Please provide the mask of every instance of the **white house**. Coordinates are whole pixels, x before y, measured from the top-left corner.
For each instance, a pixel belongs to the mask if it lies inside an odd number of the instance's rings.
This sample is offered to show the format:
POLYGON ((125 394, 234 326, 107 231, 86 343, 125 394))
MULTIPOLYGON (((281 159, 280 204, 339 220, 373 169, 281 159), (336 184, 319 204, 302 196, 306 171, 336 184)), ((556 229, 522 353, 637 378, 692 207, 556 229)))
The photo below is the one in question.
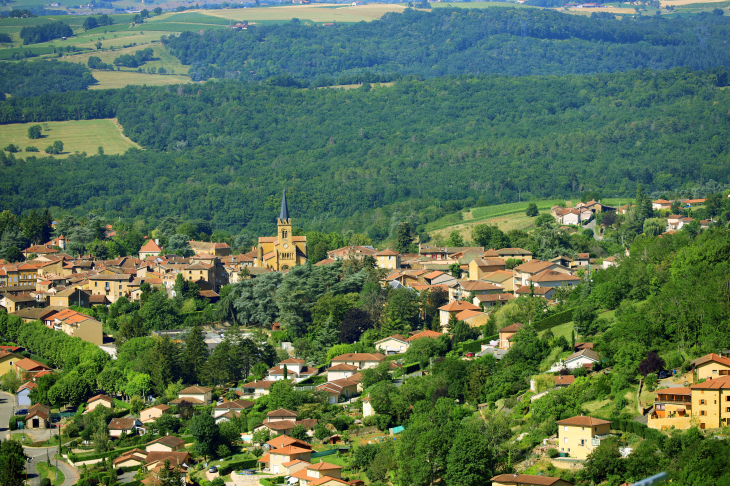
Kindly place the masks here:
POLYGON ((353 375, 359 372, 359 368, 357 366, 343 363, 341 363, 327 369, 327 377, 328 381, 338 380, 343 379, 347 379, 353 375))
POLYGON ((17 405, 20 407, 28 407, 32 404, 30 396, 32 389, 37 388, 36 384, 32 382, 27 382, 18 389, 16 393, 17 401, 17 405))
POLYGON ((332 366, 339 364, 347 364, 355 366, 359 369, 364 369, 374 367, 386 358, 386 356, 380 353, 347 353, 331 359, 332 366))
POLYGON ((409 346, 407 338, 398 334, 393 335, 375 342, 375 348, 384 354, 389 355, 405 353, 409 346))
POLYGON ((569 356, 562 362, 555 363, 549 371, 552 372, 557 372, 563 369, 574 369, 585 366, 586 367, 592 367, 594 363, 598 363, 600 360, 598 354, 590 349, 583 349, 569 356))

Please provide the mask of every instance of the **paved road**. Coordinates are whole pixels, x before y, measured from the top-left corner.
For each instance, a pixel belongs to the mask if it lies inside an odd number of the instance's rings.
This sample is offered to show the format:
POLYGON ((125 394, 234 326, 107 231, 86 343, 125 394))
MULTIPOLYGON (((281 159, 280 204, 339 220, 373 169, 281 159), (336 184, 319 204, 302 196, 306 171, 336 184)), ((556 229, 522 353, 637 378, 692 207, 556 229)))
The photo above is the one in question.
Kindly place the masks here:
MULTIPOLYGON (((57 448, 32 448, 24 447, 24 451, 27 456, 33 458, 28 464, 27 468, 29 483, 32 486, 40 485, 40 480, 35 465, 41 461, 45 461, 47 456, 52 458, 57 448)), ((0 391, 0 438, 4 440, 7 438, 9 432, 8 427, 9 420, 14 411, 15 396, 0 391)), ((58 464, 65 477, 62 486, 71 486, 78 481, 78 474, 76 470, 67 464, 59 460, 58 464)), ((40 438, 41 434, 47 438, 51 431, 45 431, 41 433, 36 434, 33 434, 36 439, 40 438)), ((52 429, 54 434, 59 430, 57 429, 52 429)), ((55 459, 53 459, 51 464, 55 465, 55 459)))

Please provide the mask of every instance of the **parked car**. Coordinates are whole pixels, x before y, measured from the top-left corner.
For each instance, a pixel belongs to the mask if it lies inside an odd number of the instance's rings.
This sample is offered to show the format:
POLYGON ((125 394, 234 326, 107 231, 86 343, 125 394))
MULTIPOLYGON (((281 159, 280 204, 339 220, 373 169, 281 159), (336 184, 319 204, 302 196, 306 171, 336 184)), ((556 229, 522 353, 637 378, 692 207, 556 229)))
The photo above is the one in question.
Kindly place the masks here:
POLYGON ((466 352, 466 357, 474 357, 475 355, 475 353, 473 352, 468 352, 467 354, 466 352))
POLYGON ((28 411, 28 409, 21 409, 17 411, 16 410, 16 415, 27 415, 28 411))
POLYGON ((217 468, 216 466, 212 466, 209 468, 209 472, 211 473, 215 473, 217 472, 217 468))

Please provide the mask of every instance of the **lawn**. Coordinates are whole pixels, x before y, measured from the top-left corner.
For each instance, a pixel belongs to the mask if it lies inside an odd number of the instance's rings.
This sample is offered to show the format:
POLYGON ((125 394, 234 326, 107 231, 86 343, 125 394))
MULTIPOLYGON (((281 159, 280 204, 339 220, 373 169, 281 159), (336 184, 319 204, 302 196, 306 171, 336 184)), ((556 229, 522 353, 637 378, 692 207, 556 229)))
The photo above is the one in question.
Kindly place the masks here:
MULTIPOLYGON (((570 343, 571 338, 574 325, 573 321, 556 326, 551 328, 554 335, 557 340, 561 336, 565 337, 568 342, 570 343)), ((540 337, 548 331, 546 330, 539 333, 540 337)))
POLYGON ((360 6, 321 4, 311 5, 282 6, 248 9, 242 9, 199 11, 189 11, 236 21, 260 21, 270 20, 287 21, 293 18, 308 19, 314 22, 349 22, 370 21, 378 19, 388 12, 402 12, 406 7, 402 5, 392 4, 371 4, 360 6))
POLYGON ((433 231, 429 233, 432 238, 436 240, 447 240, 452 231, 457 231, 465 241, 472 241, 471 233, 474 226, 478 224, 486 224, 498 226, 500 230, 506 233, 512 230, 517 230, 526 231, 534 227, 533 222, 535 218, 527 216, 522 212, 502 216, 486 219, 475 220, 470 217, 473 213, 468 213, 464 214, 464 221, 445 228, 433 231))
POLYGON ((0 126, 0 149, 11 143, 19 147, 23 152, 16 154, 22 157, 33 155, 40 157, 46 156, 44 149, 58 139, 64 143, 64 154, 54 156, 62 159, 75 152, 85 152, 90 155, 97 153, 97 149, 101 146, 106 154, 118 154, 123 153, 130 148, 140 147, 122 134, 122 127, 113 119, 102 119, 98 120, 90 120, 13 124, 0 126), (43 128, 43 138, 36 140, 27 139, 27 133, 29 126, 40 124, 43 128), (41 152, 24 152, 27 146, 36 146, 41 152))
POLYGON ((40 462, 36 464, 36 468, 39 474, 40 478, 49 478, 52 485, 61 485, 65 481, 65 477, 62 471, 53 466, 48 466, 47 463, 40 462))

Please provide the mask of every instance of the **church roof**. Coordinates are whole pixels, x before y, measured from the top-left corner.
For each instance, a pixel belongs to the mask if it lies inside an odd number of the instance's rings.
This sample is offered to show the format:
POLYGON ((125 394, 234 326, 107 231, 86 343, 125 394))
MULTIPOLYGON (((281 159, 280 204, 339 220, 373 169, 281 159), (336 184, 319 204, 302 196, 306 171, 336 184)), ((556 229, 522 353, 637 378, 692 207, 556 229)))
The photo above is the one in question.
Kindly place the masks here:
POLYGON ((279 219, 283 221, 287 221, 289 220, 289 216, 287 203, 286 196, 286 190, 284 189, 282 198, 281 209, 279 219))

